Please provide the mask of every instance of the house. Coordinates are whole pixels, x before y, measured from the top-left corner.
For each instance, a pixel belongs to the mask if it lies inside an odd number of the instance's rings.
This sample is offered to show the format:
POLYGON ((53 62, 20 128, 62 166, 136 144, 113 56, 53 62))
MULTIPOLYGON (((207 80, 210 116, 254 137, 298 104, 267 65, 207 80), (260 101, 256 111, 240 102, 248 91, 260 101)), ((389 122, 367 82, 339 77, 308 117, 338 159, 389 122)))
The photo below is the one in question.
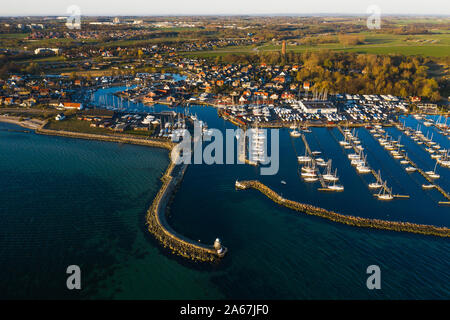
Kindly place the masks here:
POLYGON ((44 97, 44 96, 48 96, 49 94, 49 89, 40 89, 39 92, 39 96, 44 97))
POLYGON ((286 81, 286 79, 284 75, 280 75, 274 78, 273 79, 274 82, 281 83, 285 83, 286 81))
POLYGON ((240 103, 246 103, 249 101, 243 96, 241 96, 239 100, 240 103))
POLYGON ((59 107, 66 109, 72 109, 81 110, 83 109, 83 105, 80 103, 68 102, 64 102, 59 104, 59 107))
POLYGON ((52 52, 58 55, 59 54, 61 53, 61 49, 57 48, 37 48, 37 50, 36 48, 34 52, 37 56, 37 54, 46 53, 52 52))
POLYGON ((143 97, 142 101, 144 104, 148 103, 152 103, 156 101, 157 100, 156 97, 152 96, 147 96, 143 97))
POLYGON ((10 105, 14 104, 14 99, 11 97, 6 97, 3 102, 5 106, 6 105, 10 105))
POLYGON ((281 96, 282 99, 295 99, 295 95, 293 93, 287 92, 283 92, 281 96))
POLYGON ((65 115, 62 113, 60 114, 58 114, 55 118, 56 121, 61 121, 65 119, 65 115))
POLYGON ((30 107, 36 104, 36 100, 32 98, 28 99, 23 100, 21 104, 20 105, 24 107, 30 107))
POLYGON ((310 113, 317 114, 327 114, 334 113, 338 112, 336 106, 328 101, 299 101, 298 103, 301 110, 305 113, 312 114, 310 113))
POLYGON ((120 132, 124 132, 127 128, 128 130, 129 124, 125 123, 120 123, 116 124, 116 125, 113 130, 116 131, 120 132))
POLYGON ((428 103, 424 103, 417 105, 417 107, 424 112, 431 113, 437 113, 438 109, 438 108, 437 104, 428 103))
POLYGON ((278 95, 274 93, 274 95, 273 93, 270 97, 271 100, 278 100, 279 96, 278 95))

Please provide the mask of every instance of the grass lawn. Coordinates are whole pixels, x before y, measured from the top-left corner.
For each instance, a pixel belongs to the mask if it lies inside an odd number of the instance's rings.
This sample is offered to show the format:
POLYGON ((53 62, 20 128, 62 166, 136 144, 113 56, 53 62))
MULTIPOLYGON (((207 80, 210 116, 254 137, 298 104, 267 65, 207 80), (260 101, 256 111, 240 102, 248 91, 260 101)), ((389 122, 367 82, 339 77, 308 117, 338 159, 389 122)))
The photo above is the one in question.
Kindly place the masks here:
POLYGON ((53 119, 49 121, 48 125, 46 127, 47 129, 56 130, 62 130, 67 131, 87 133, 94 134, 112 134, 111 130, 104 128, 98 128, 90 127, 90 122, 86 121, 78 120, 73 117, 69 117, 62 121, 57 121, 53 119))

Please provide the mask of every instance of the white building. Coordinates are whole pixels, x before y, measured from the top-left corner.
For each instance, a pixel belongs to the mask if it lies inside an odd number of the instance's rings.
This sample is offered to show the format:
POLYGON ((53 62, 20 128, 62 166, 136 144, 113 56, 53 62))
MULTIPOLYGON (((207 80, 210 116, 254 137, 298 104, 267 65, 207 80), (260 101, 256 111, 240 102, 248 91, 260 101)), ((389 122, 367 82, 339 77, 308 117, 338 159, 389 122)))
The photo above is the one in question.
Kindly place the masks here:
POLYGON ((52 52, 58 55, 59 54, 61 53, 61 49, 57 48, 36 48, 34 52, 36 55, 41 53, 52 52))
POLYGON ((338 112, 336 106, 329 101, 323 101, 317 100, 319 101, 298 101, 299 108, 300 108, 302 112, 310 114, 317 113, 324 114, 329 114, 338 112))

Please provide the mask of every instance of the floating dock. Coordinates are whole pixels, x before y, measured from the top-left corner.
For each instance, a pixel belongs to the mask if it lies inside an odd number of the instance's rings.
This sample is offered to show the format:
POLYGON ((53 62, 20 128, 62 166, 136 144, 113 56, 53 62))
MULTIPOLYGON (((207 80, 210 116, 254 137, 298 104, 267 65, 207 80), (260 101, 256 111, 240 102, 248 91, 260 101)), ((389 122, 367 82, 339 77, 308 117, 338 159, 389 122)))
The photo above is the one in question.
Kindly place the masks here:
MULTIPOLYGON (((377 181, 381 181, 381 178, 375 170, 370 166, 370 169, 371 173, 377 181)), ((352 147, 353 151, 359 154, 360 152, 357 147, 357 146, 354 142, 349 139, 350 140, 349 142, 352 147)), ((395 198, 409 198, 409 195, 397 195, 393 194, 391 195, 395 198)), ((386 184, 382 184, 382 187, 380 188, 384 189, 385 192, 389 193, 391 192, 389 188, 388 188, 386 184)), ((345 138, 346 136, 343 130, 339 125, 338 128, 341 133, 344 137, 345 138)), ((377 196, 375 193, 374 196, 377 196)))
POLYGON ((323 176, 318 168, 318 166, 315 157, 312 152, 310 148, 309 144, 304 134, 301 134, 301 137, 305 146, 305 148, 309 157, 311 158, 313 165, 315 169, 315 173, 316 173, 319 179, 321 186, 322 187, 317 190, 322 190, 322 192, 325 188, 327 192, 331 190, 326 187, 328 187, 324 180, 323 176))
MULTIPOLYGON (((419 167, 408 157, 406 153, 402 153, 403 157, 414 167, 415 167, 420 174, 431 184, 433 184, 435 189, 436 189, 448 200, 450 200, 450 196, 443 188, 436 184, 434 180, 419 167)), ((396 124, 397 129, 403 132, 402 127, 398 124, 396 124)), ((446 204, 448 203, 444 202, 440 201, 439 204, 446 204)))

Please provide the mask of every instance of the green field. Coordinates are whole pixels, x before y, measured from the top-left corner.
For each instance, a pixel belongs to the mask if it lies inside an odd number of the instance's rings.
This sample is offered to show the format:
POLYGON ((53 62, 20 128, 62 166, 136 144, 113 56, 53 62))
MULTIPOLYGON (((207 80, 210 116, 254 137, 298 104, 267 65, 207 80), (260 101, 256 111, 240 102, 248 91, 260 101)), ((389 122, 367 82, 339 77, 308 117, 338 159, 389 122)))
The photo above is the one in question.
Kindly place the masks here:
MULTIPOLYGON (((288 45, 288 52, 301 52, 319 50, 327 50, 351 52, 382 54, 393 54, 416 55, 439 57, 450 56, 450 33, 443 33, 427 35, 412 35, 414 36, 402 35, 363 33, 358 34, 365 37, 364 44, 348 46, 338 43, 328 43, 313 45, 295 45, 297 46, 288 45)), ((251 53, 277 51, 281 51, 281 45, 277 45, 269 43, 260 46, 256 49, 250 46, 234 47, 214 50, 212 51, 204 51, 184 53, 189 56, 210 57, 222 56, 233 53, 251 53)), ((294 40, 289 40, 290 43, 297 42, 294 40)))
POLYGON ((0 34, 0 39, 22 39, 26 38, 29 34, 27 33, 11 33, 9 34, 0 34))
POLYGON ((62 121, 58 121, 51 119, 48 123, 46 127, 47 129, 56 130, 62 130, 64 131, 79 132, 97 134, 112 134, 111 130, 104 128, 90 127, 90 122, 86 121, 78 120, 74 117, 69 117, 62 121))

